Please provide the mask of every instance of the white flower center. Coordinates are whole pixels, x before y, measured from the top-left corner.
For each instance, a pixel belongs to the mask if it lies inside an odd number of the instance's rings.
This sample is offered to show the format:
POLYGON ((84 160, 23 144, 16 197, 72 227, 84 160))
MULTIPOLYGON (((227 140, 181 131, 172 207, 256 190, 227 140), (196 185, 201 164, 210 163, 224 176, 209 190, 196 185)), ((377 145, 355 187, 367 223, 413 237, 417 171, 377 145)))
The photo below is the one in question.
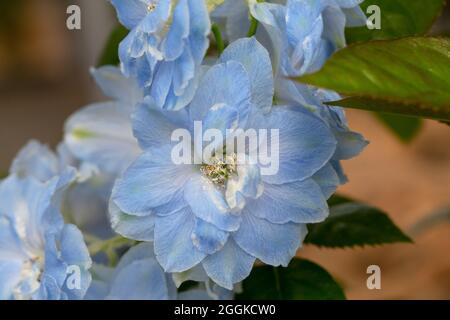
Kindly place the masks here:
POLYGON ((39 289, 41 281, 41 277, 43 272, 44 261, 43 257, 36 256, 27 260, 23 263, 22 269, 20 275, 20 281, 14 289, 13 294, 15 300, 30 300, 35 292, 39 289))
POLYGON ((220 158, 216 156, 210 159, 209 164, 203 164, 200 169, 203 175, 207 177, 210 181, 219 186, 224 187, 229 178, 237 174, 237 158, 236 153, 232 155, 226 155, 220 158))
POLYGON ((150 13, 154 11, 156 8, 156 4, 154 3, 150 3, 147 7, 147 11, 150 13))

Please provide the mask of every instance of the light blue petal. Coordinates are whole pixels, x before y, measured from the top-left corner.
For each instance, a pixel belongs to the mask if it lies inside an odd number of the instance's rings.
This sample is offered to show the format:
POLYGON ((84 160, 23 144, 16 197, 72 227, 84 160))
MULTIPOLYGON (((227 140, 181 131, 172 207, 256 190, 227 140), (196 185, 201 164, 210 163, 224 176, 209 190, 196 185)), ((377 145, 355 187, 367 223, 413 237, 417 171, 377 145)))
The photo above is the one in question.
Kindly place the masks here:
POLYGON ((177 191, 181 189, 192 174, 192 165, 175 165, 171 158, 171 146, 165 146, 160 148, 153 148, 148 150, 135 161, 125 172, 122 178, 117 181, 113 189, 112 199, 115 203, 123 212, 139 216, 146 215, 157 207, 163 205, 172 200, 177 191))
MULTIPOLYGON (((21 241, 17 233, 14 228, 12 221, 12 219, 2 213, 0 215, 0 260, 10 261, 15 260, 19 261, 28 256, 21 245, 21 241)), ((6 195, 4 193, 0 193, 0 196, 6 195)))
POLYGON ((346 21, 346 17, 343 11, 338 7, 333 6, 329 6, 324 10, 323 14, 324 24, 324 28, 322 36, 323 38, 328 40, 333 43, 335 48, 337 49, 345 47, 346 43, 345 32, 346 21))
POLYGON ((174 62, 161 62, 158 67, 154 76, 157 81, 153 82, 149 92, 149 94, 154 100, 156 104, 159 108, 164 108, 169 91, 171 88, 173 78, 174 70, 175 65, 174 62))
POLYGON ((80 159, 97 165, 101 170, 115 174, 119 174, 141 153, 136 140, 133 136, 132 132, 129 108, 117 102, 95 104, 87 107, 77 112, 68 119, 65 125, 65 142, 72 153, 80 159))
POLYGON ((211 24, 205 1, 188 0, 189 8, 189 15, 190 19, 189 26, 190 24, 189 43, 191 48, 191 52, 198 67, 202 62, 204 57, 209 46, 209 41, 208 36, 210 32, 211 28, 211 24))
POLYGON ((166 60, 171 61, 176 59, 180 57, 183 51, 185 44, 185 40, 189 35, 189 17, 188 0, 179 0, 174 10, 173 15, 173 22, 163 44, 163 52, 166 60))
POLYGON ((248 254, 237 245, 232 238, 230 238, 224 248, 218 252, 207 257, 202 263, 205 270, 209 277, 217 284, 229 290, 233 290, 234 284, 243 280, 249 276, 256 259, 248 254))
POLYGON ((41 181, 45 182, 49 180, 58 173, 59 169, 57 157, 48 147, 34 140, 32 140, 25 145, 19 152, 15 158, 10 169, 10 173, 16 174, 20 177, 32 176, 41 181))
POLYGON ((13 291, 19 283, 21 278, 20 276, 22 268, 22 261, 18 260, 13 260, 5 261, 0 258, 0 300, 9 300, 13 298, 13 291))
POLYGON ((343 11, 345 13, 346 17, 346 26, 349 27, 360 27, 365 26, 367 22, 367 18, 363 10, 358 6, 359 7, 350 8, 348 9, 344 8, 343 11))
POLYGON ((106 96, 113 99, 124 103, 124 107, 131 111, 137 103, 143 99, 143 92, 139 87, 135 78, 126 78, 122 73, 120 69, 114 66, 104 66, 96 69, 91 67, 91 74, 94 78, 97 84, 106 96))
POLYGON ((327 203, 320 187, 311 179, 305 179, 307 180, 279 185, 265 184, 263 195, 254 201, 249 201, 247 205, 246 210, 250 211, 255 216, 277 224, 283 224, 288 222, 303 223, 315 223, 322 222, 329 214, 327 203))
POLYGON ((111 2, 116 9, 118 17, 121 23, 130 30, 136 27, 147 14, 147 8, 144 2, 140 0, 111 0, 111 2))
POLYGON ((172 215, 165 217, 157 217, 155 228, 155 239, 154 246, 157 259, 166 272, 183 272, 190 269, 202 261, 206 255, 195 248, 191 236, 195 226, 195 219, 193 214, 188 207, 172 215))
POLYGON ((148 4, 154 3, 156 8, 151 12, 146 11, 147 14, 140 24, 139 27, 141 30, 147 33, 155 33, 159 31, 164 27, 165 23, 169 18, 171 11, 171 0, 159 0, 156 4, 152 1, 147 1, 148 4))
POLYGON ((244 207, 245 203, 245 198, 250 198, 255 199, 261 196, 262 192, 263 194, 264 186, 258 165, 249 165, 239 164, 237 168, 237 176, 232 177, 228 180, 225 195, 228 205, 235 211, 236 211, 244 207))
POLYGON ((152 102, 147 100, 147 103, 140 104, 132 116, 133 122, 133 127, 134 135, 138 140, 140 147, 144 150, 154 147, 170 144, 172 133, 177 129, 184 128, 188 128, 188 115, 186 110, 174 111, 159 110, 152 102))
POLYGON ((259 129, 263 128, 271 130, 272 129, 278 130, 279 134, 279 142, 271 134, 268 142, 270 150, 278 150, 279 164, 279 169, 277 174, 273 175, 263 175, 263 180, 268 183, 279 184, 303 180, 310 177, 326 164, 330 159, 334 153, 336 148, 336 141, 332 133, 325 122, 311 113, 298 108, 294 110, 284 107, 273 108, 268 115, 254 115, 248 125, 249 128, 259 129))
POLYGON ((118 272, 111 285, 111 289, 109 294, 106 298, 106 300, 167 300, 168 298, 166 279, 163 271, 155 259, 149 258, 147 259, 133 261, 118 272))
POLYGON ((117 233, 127 238, 133 239, 139 241, 153 241, 154 235, 155 216, 150 214, 150 215, 141 217, 132 215, 128 215, 122 212, 114 203, 115 202, 110 201, 109 210, 111 226, 117 233))
POLYGON ((92 261, 90 257, 89 252, 84 241, 83 236, 81 232, 76 226, 72 225, 65 225, 62 231, 60 241, 60 245, 61 257, 67 264, 72 265, 77 265, 85 269, 89 269, 92 265, 92 261))
MULTIPOLYGON (((203 127, 203 131, 196 133, 200 135, 195 136, 195 142, 197 150, 201 152, 202 151, 202 145, 205 144, 204 147, 206 147, 206 140, 204 144, 204 134, 209 130, 219 130, 222 135, 223 140, 213 140, 207 143, 209 147, 213 146, 214 150, 221 150, 225 142, 225 138, 227 134, 231 134, 233 132, 238 128, 240 120, 239 117, 239 111, 235 107, 224 104, 216 104, 210 108, 205 117, 202 123, 203 127)), ((203 160, 206 161, 210 160, 204 158, 211 155, 204 155, 203 160)))
POLYGON ((243 220, 241 226, 237 232, 233 234, 233 238, 239 246, 249 254, 259 259, 263 262, 270 265, 277 266, 281 265, 287 267, 290 261, 295 255, 307 233, 306 225, 290 223, 282 224, 274 224, 266 220, 255 217, 252 213, 250 208, 246 208, 242 211, 243 220))
MULTIPOLYGON (((189 82, 194 79, 196 71, 196 65, 193 56, 192 56, 190 48, 187 47, 176 61, 176 66, 174 70, 173 81, 173 94, 177 96, 183 95, 186 89, 189 85, 189 82)), ((169 110, 172 108, 168 108, 169 110)))
POLYGON ((215 20, 224 19, 226 20, 226 34, 230 44, 240 38, 244 38, 249 30, 250 24, 248 4, 244 1, 225 0, 225 2, 216 8, 211 14, 211 15, 215 20))
POLYGON ((240 39, 230 44, 221 56, 220 60, 221 62, 234 61, 240 62, 246 70, 250 78, 252 95, 252 103, 261 110, 268 111, 272 106, 274 91, 274 87, 273 72, 270 58, 266 49, 254 38, 248 38, 240 39))
POLYGON ((196 218, 195 221, 195 226, 192 235, 192 240, 195 246, 198 250, 207 254, 212 254, 222 249, 228 239, 229 233, 223 231, 219 229, 213 225, 204 221, 200 219, 196 218))
POLYGON ((329 199, 336 191, 341 182, 338 175, 336 171, 331 164, 327 164, 315 174, 312 178, 320 187, 325 198, 325 199, 329 199))
POLYGON ((249 76, 242 64, 230 60, 229 62, 216 65, 209 69, 201 81, 196 94, 191 104, 190 112, 192 121, 202 121, 212 106, 220 104, 226 104, 237 109, 239 113, 239 118, 242 124, 245 123, 251 106, 251 84, 249 76))
POLYGON ((355 132, 349 131, 337 131, 335 134, 338 142, 337 149, 335 154, 332 158, 339 160, 347 160, 355 157, 360 154, 363 150, 369 143, 361 134, 355 132))
POLYGON ((239 227, 241 219, 239 215, 232 214, 230 209, 225 200, 223 192, 216 187, 209 179, 199 174, 192 177, 186 184, 184 194, 186 200, 195 216, 214 225, 224 231, 236 231, 239 227))

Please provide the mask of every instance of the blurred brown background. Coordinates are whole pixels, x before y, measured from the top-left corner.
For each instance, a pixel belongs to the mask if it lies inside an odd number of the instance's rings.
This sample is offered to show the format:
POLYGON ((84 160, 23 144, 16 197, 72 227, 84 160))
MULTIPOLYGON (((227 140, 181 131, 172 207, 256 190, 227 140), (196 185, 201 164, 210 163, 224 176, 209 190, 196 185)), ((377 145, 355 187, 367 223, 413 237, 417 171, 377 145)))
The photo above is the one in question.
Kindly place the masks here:
MULTIPOLYGON (((0 172, 6 172, 16 152, 30 139, 34 138, 53 146, 61 139, 64 120, 73 112, 84 105, 99 100, 101 96, 89 76, 88 68, 95 65, 109 33, 116 23, 113 10, 106 0, 18 0, 12 1, 0 0, 0 172), (82 30, 69 31, 66 27, 66 7, 71 4, 78 4, 82 11, 82 30)), ((383 208, 402 229, 409 233, 418 221, 439 210, 450 212, 450 127, 429 120, 415 142, 408 145, 403 144, 369 113, 358 111, 348 111, 351 127, 364 134, 372 143, 361 156, 344 164, 351 182, 340 189, 341 193, 383 208)), ((450 224, 448 220, 414 235, 415 245, 392 245, 375 248, 329 250, 307 247, 298 254, 322 264, 342 283, 350 299, 450 299, 450 224), (366 286, 366 268, 372 264, 380 265, 382 272, 382 290, 368 290, 366 286)), ((441 32, 449 32, 449 8, 446 14, 438 21, 435 30, 441 32)))

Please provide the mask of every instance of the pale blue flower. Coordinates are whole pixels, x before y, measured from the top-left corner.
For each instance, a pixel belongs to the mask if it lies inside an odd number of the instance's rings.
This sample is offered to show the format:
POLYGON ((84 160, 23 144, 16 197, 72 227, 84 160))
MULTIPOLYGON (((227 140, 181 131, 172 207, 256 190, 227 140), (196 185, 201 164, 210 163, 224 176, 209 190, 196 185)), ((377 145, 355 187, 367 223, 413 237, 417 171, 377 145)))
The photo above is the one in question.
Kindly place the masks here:
POLYGON ((20 178, 16 175, 11 175, 0 183, 0 299, 31 299, 40 300, 81 299, 90 285, 91 277, 88 270, 92 264, 89 254, 80 231, 73 225, 64 224, 59 209, 62 193, 75 178, 75 172, 69 169, 59 177, 55 177, 44 183, 37 180, 32 177, 20 178))
POLYGON ((105 66, 98 69, 92 69, 91 72, 97 83, 107 97, 114 99, 111 101, 92 104, 75 113, 66 121, 64 142, 69 151, 81 162, 96 166, 103 173, 114 175, 120 174, 140 153, 136 139, 133 137, 130 117, 135 107, 143 99, 143 93, 133 78, 126 79, 117 67, 105 66))
POLYGON ((129 35, 120 43, 119 54, 124 75, 135 77, 145 92, 145 96, 151 96, 158 107, 165 109, 179 109, 184 107, 191 101, 198 82, 198 71, 209 45, 210 21, 205 2, 197 0, 111 0, 117 11, 118 17, 121 23, 130 30, 129 35))
POLYGON ((58 146, 56 153, 37 141, 33 140, 28 143, 19 151, 12 164, 10 170, 10 174, 15 174, 21 178, 32 177, 44 183, 63 173, 68 168, 76 169, 76 180, 65 191, 61 196, 61 210, 64 216, 70 218, 82 231, 94 236, 102 238, 107 238, 113 236, 108 217, 108 203, 115 177, 110 175, 100 173, 95 166, 85 162, 81 162, 74 157, 63 143, 58 146))
POLYGON ((233 293, 214 286, 209 291, 204 284, 199 284, 185 291, 178 293, 171 275, 164 273, 164 271, 157 261, 151 243, 142 243, 130 249, 123 255, 118 264, 114 268, 96 264, 92 268, 93 281, 85 297, 88 300, 199 300, 210 300, 214 298, 231 298, 233 293))
POLYGON ((368 143, 361 135, 349 130, 343 109, 335 107, 329 107, 323 102, 340 100, 339 96, 333 92, 321 90, 292 81, 289 77, 299 76, 307 72, 312 72, 320 69, 331 54, 345 45, 345 27, 351 27, 365 24, 366 18, 359 5, 363 0, 303 0, 269 1, 258 3, 254 1, 226 1, 213 15, 225 21, 228 35, 232 38, 244 36, 243 31, 248 30, 249 24, 249 18, 243 19, 250 14, 258 20, 260 24, 256 36, 266 47, 269 51, 275 66, 275 100, 279 103, 293 105, 308 109, 323 119, 329 126, 338 142, 335 154, 329 164, 320 171, 313 177, 323 185, 324 194, 328 197, 334 193, 339 185, 347 181, 340 164, 340 160, 347 160, 359 154, 368 143), (241 22, 236 21, 238 16, 241 22))
POLYGON ((338 49, 342 48, 346 45, 345 34, 345 28, 365 25, 366 18, 359 5, 364 0, 270 0, 259 3, 255 0, 227 0, 224 4, 213 11, 212 16, 225 24, 228 37, 232 40, 245 36, 250 26, 250 16, 256 18, 262 26, 258 30, 257 37, 270 51, 276 68, 280 67, 283 75, 296 76, 319 69, 330 55, 338 49))
MULTIPOLYGON (((203 76, 195 96, 188 108, 177 112, 162 111, 153 105, 142 104, 134 115, 134 131, 144 152, 116 183, 113 192, 110 211, 113 228, 126 237, 143 241, 153 241, 157 259, 166 272, 181 273, 200 266, 214 282, 228 289, 248 276, 256 259, 271 265, 287 265, 301 245, 307 232, 306 224, 323 221, 328 216, 328 207, 320 183, 327 180, 323 172, 317 182, 314 178, 329 162, 336 150, 336 141, 328 125, 311 112, 286 106, 271 107, 273 98, 273 72, 268 52, 254 38, 237 40, 227 48, 216 65, 212 66, 203 76), (279 169, 275 175, 264 174, 262 164, 238 164, 232 168, 227 167, 225 175, 214 176, 218 165, 211 157, 207 163, 175 165, 171 156, 172 147, 171 136, 175 129, 184 128, 193 134, 194 121, 202 121, 203 129, 214 128, 223 132, 227 129, 279 129, 279 143, 271 139, 279 153, 279 169)), ((216 154, 224 153, 220 140, 215 146, 216 154)))

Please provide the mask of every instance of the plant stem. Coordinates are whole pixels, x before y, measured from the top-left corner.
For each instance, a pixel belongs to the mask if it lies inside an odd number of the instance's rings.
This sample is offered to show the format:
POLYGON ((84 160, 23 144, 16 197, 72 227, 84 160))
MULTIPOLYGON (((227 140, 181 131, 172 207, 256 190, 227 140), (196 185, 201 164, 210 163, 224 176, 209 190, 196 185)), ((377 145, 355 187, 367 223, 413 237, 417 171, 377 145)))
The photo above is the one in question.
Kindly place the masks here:
POLYGON ((247 34, 247 37, 251 37, 255 35, 257 31, 259 23, 252 15, 251 17, 250 26, 249 30, 247 34))
POLYGON ((225 45, 223 39, 222 34, 218 25, 217 24, 213 24, 212 27, 212 32, 215 38, 217 49, 220 57, 225 48, 225 45))

